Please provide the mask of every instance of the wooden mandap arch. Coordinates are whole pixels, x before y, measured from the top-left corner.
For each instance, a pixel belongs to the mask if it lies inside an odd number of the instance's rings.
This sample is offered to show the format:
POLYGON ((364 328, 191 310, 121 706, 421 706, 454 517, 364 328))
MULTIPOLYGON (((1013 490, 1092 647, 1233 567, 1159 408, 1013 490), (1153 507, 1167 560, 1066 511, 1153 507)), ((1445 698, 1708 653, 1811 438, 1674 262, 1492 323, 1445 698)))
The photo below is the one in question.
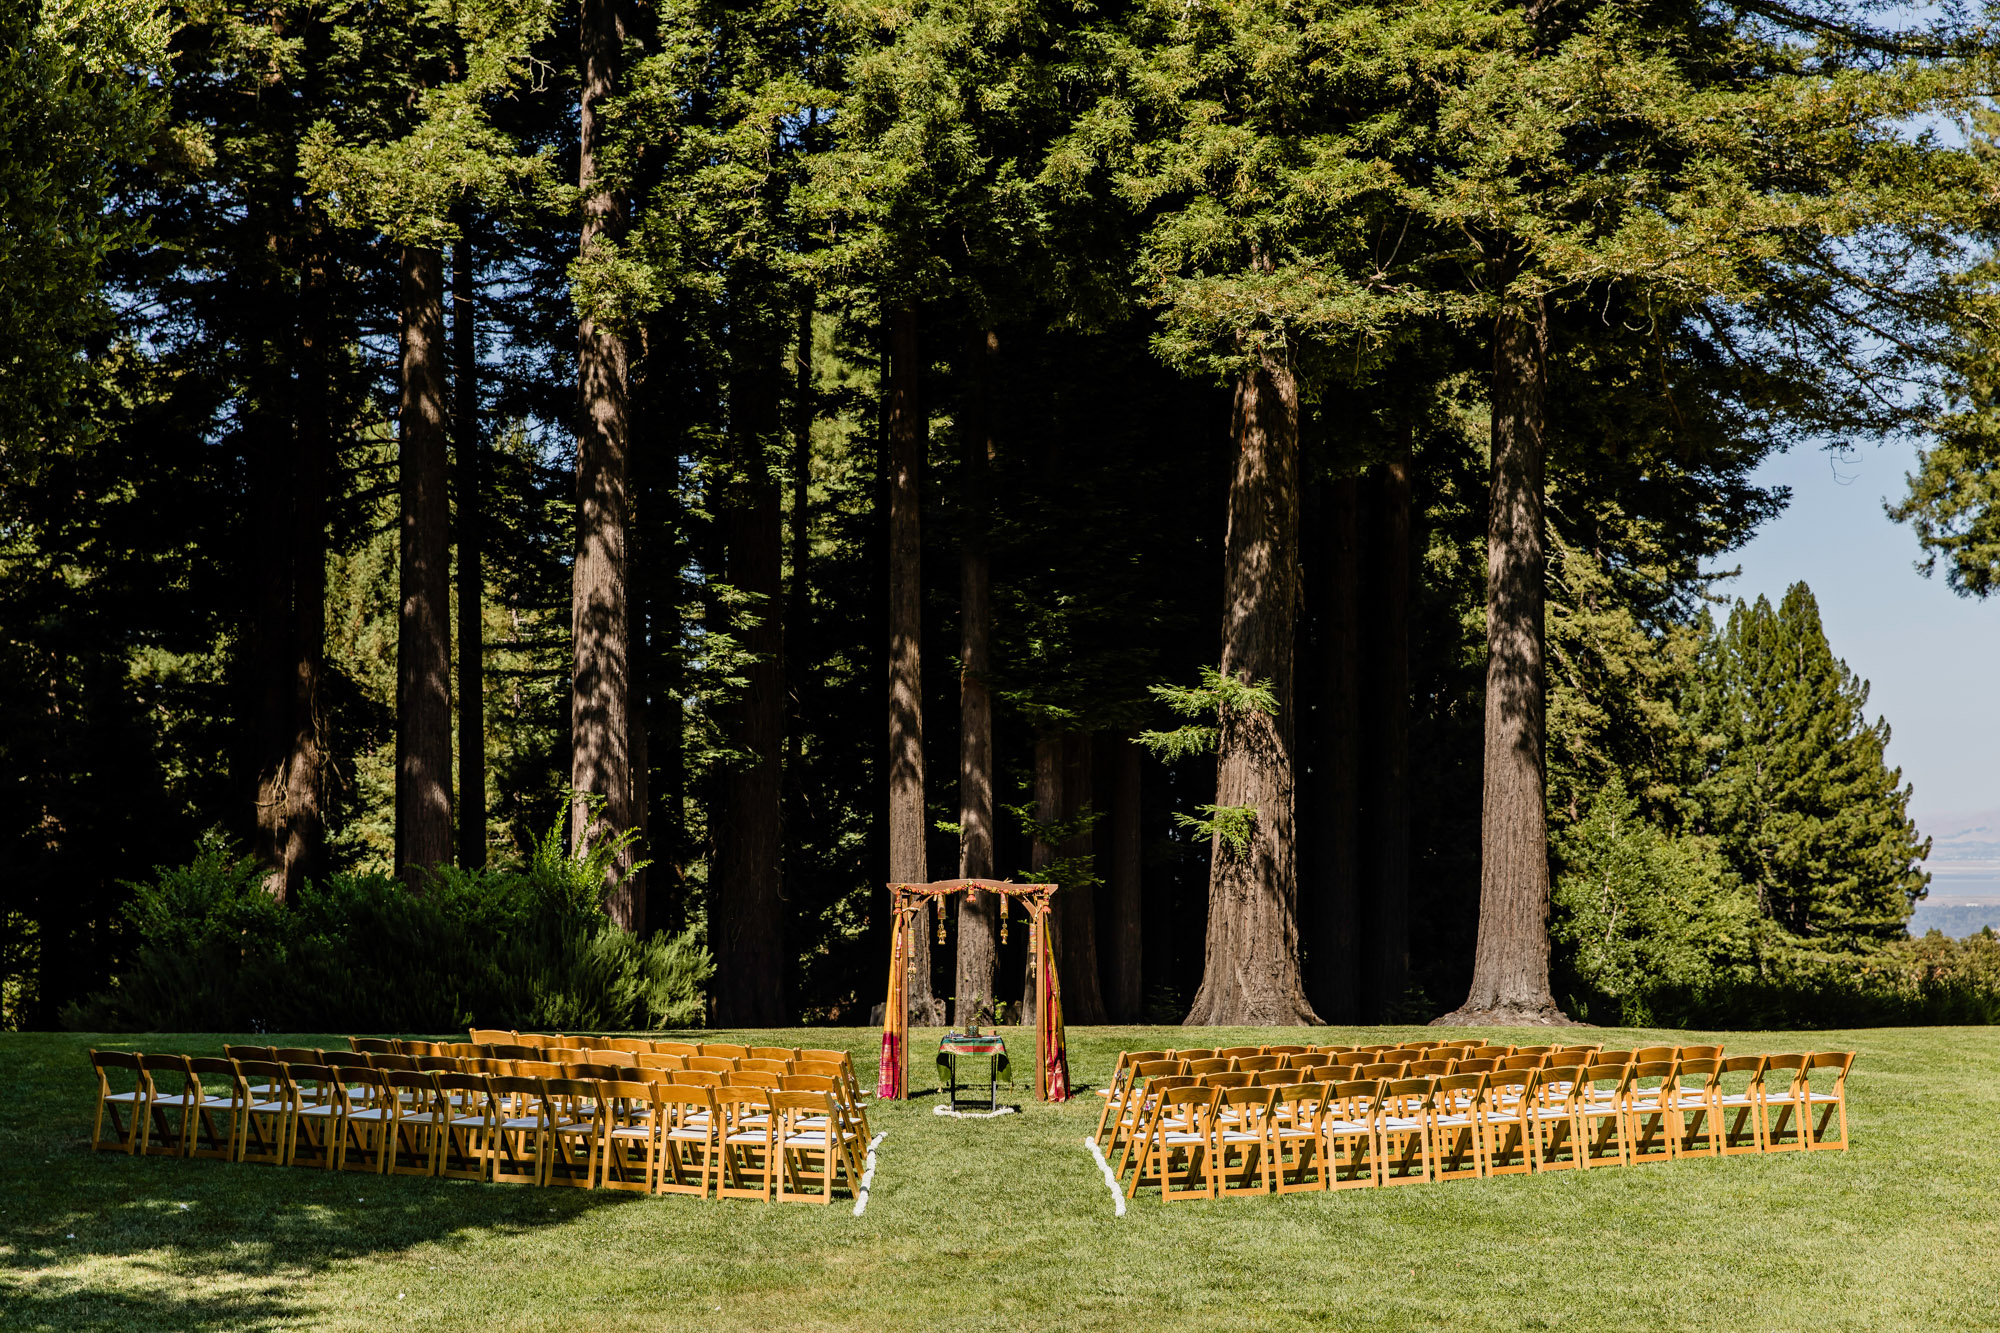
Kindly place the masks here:
POLYGON ((990 892, 999 896, 1001 937, 1004 941, 1011 902, 1018 899, 1026 912, 1030 931, 1031 986, 1036 1002, 1035 1094, 1038 1100, 1064 1101, 1070 1094, 1059 986, 1048 928, 1051 898, 1058 885, 974 879, 960 879, 922 884, 890 884, 892 915, 892 953, 885 1009, 877 1096, 881 1098, 905 1098, 909 1089, 909 971, 915 930, 925 929, 931 907, 936 908, 939 942, 944 942, 944 910, 953 894, 990 892))

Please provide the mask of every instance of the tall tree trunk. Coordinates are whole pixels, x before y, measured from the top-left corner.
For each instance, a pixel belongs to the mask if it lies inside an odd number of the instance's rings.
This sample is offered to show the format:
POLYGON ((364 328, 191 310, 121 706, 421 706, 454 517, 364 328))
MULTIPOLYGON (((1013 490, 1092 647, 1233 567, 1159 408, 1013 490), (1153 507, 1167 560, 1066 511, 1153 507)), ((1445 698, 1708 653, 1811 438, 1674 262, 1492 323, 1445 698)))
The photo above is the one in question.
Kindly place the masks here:
MULTIPOLYGON (((889 702, 888 821, 890 882, 928 883, 926 836, 920 636, 921 624, 921 482, 928 436, 927 419, 919 398, 920 371, 916 311, 904 305, 893 311, 891 331, 889 433, 889 702)), ((914 1025, 940 1025, 945 1018, 934 999, 930 976, 930 930, 913 931, 913 953, 910 965, 910 1022, 914 1025)))
POLYGON ((1358 926, 1359 911, 1360 639, 1358 479, 1348 475, 1320 485, 1316 559, 1308 574, 1316 586, 1310 589, 1317 619, 1317 706, 1311 721, 1317 740, 1311 785, 1313 817, 1311 896, 1301 909, 1307 927, 1308 989, 1316 1010, 1333 1023, 1361 1021, 1358 926))
POLYGON ((481 459, 473 254, 469 240, 461 239, 453 250, 454 429, 457 458, 458 559, 457 564, 458 620, 459 864, 469 871, 484 868, 487 858, 484 701, 481 459))
POLYGON ((1549 889, 1545 811, 1544 743, 1544 436, 1548 337, 1546 305, 1539 299, 1524 309, 1517 302, 1504 308, 1495 328, 1487 595, 1488 664, 1487 668, 1480 917, 1472 983, 1463 1007, 1435 1021, 1441 1024, 1544 1024, 1568 1022, 1554 1004, 1549 985, 1549 889))
POLYGON ((292 681, 290 753, 286 767, 284 870, 284 897, 293 899, 310 876, 320 873, 324 839, 324 756, 321 744, 321 686, 324 656, 327 540, 325 504, 331 455, 330 392, 329 257, 316 252, 306 265, 301 319, 294 498, 290 539, 292 579, 292 681))
MULTIPOLYGON (((1054 897, 1054 910, 1062 922, 1058 937, 1063 947, 1057 955, 1065 1022, 1097 1026, 1107 1021, 1100 974, 1095 886, 1088 878, 1073 877, 1054 897)), ((1075 732, 1064 736, 1061 817, 1065 823, 1081 823, 1091 812, 1094 787, 1094 746, 1091 732, 1075 732)), ((1064 841, 1059 850, 1062 859, 1075 867, 1092 867, 1095 860, 1095 831, 1086 824, 1064 841)))
MULTIPOLYGON (((259 296, 274 325, 258 347, 246 434, 251 519, 246 564, 253 578, 249 644, 254 821, 253 854, 265 870, 265 889, 281 898, 285 892, 287 761, 293 734, 291 715, 293 638, 291 542, 293 533, 294 443, 290 409, 293 395, 284 364, 293 337, 288 326, 293 307, 275 279, 262 281, 259 296)), ((284 249, 286 239, 272 227, 268 247, 275 253, 284 249)))
POLYGON ((1143 1012, 1143 905, 1141 893, 1142 845, 1140 822, 1141 786, 1141 759, 1139 747, 1127 736, 1114 740, 1110 757, 1110 798, 1107 827, 1108 855, 1107 885, 1110 901, 1111 992, 1109 1000, 1110 1020, 1121 1023, 1139 1023, 1143 1012))
POLYGON ((1232 426, 1237 447, 1227 532, 1221 671, 1243 683, 1269 682, 1278 704, 1275 715, 1233 708, 1222 710, 1218 751, 1216 806, 1255 810, 1245 850, 1237 851, 1218 830, 1212 841, 1204 978, 1185 1022, 1190 1025, 1290 1025, 1318 1021, 1305 993, 1301 974, 1294 833, 1293 664, 1298 588, 1299 463, 1297 386, 1289 367, 1267 355, 1238 378, 1232 426))
MULTIPOLYGON (((579 847, 633 828, 629 654, 631 629, 628 601, 629 453, 626 344, 621 334, 588 314, 579 322, 579 436, 577 448, 577 534, 573 567, 572 840, 579 847), (596 828, 591 827, 587 797, 604 799, 596 828)), ((601 242, 616 243, 624 229, 624 200, 599 182, 598 158, 602 148, 601 104, 616 92, 622 32, 616 0, 584 0, 580 32, 582 61, 580 187, 584 197, 580 252, 589 256, 601 242)), ((605 907, 615 923, 639 933, 645 929, 643 885, 629 873, 632 858, 628 853, 614 869, 605 907)))
POLYGON ((716 1020, 726 1026, 772 1026, 785 1022, 782 903, 779 897, 781 760, 784 702, 780 492, 764 450, 778 427, 779 372, 775 360, 754 349, 739 349, 730 403, 738 479, 726 521, 728 583, 756 599, 749 613, 755 619, 740 635, 749 659, 742 696, 729 708, 732 745, 749 758, 726 767, 720 777, 715 827, 714 945, 717 957, 716 1020))
POLYGON ((452 855, 450 633, 449 608, 450 552, 445 350, 442 312, 443 256, 435 247, 405 246, 402 252, 402 346, 400 420, 400 609, 398 643, 397 818, 398 874, 412 885, 422 883, 425 869, 449 863, 452 855))
POLYGON ((1376 477, 1373 604, 1370 628, 1367 768, 1369 773, 1363 970, 1367 1021, 1381 1023, 1401 1021, 1408 980, 1410 828, 1408 728, 1409 708, 1409 609, 1411 492, 1407 430, 1400 455, 1381 466, 1376 477))
MULTIPOLYGON (((959 774, 960 836, 958 875, 970 879, 995 877, 992 701, 988 681, 992 622, 989 592, 990 566, 987 545, 990 465, 994 455, 990 382, 997 335, 979 330, 970 337, 965 351, 969 410, 961 426, 963 506, 961 525, 961 700, 959 774)), ((998 974, 997 896, 983 893, 959 896, 955 992, 961 1025, 968 1020, 975 998, 994 1001, 998 974)))
POLYGON ((793 423, 791 456, 790 575, 785 604, 785 656, 787 671, 787 772, 794 789, 802 792, 805 707, 812 606, 808 571, 811 557, 811 487, 812 429, 816 416, 813 365, 814 294, 809 289, 800 295, 795 336, 793 423))
MULTIPOLYGON (((1045 828, 1061 823, 1064 804, 1064 742, 1060 733, 1044 732, 1037 734, 1034 751, 1033 795, 1036 824, 1045 828)), ((1048 882, 1048 873, 1060 855, 1060 848, 1038 830, 1030 846, 1030 865, 1038 882, 1048 882)), ((1033 1028, 1037 1022, 1035 971, 1035 951, 1030 947, 1024 959, 1021 1013, 1023 1025, 1033 1028)), ((1061 968, 1065 930, 1062 914, 1052 906, 1047 920, 1050 933, 1050 954, 1061 968)), ((1065 990, 1065 1019, 1069 1017, 1065 990)))

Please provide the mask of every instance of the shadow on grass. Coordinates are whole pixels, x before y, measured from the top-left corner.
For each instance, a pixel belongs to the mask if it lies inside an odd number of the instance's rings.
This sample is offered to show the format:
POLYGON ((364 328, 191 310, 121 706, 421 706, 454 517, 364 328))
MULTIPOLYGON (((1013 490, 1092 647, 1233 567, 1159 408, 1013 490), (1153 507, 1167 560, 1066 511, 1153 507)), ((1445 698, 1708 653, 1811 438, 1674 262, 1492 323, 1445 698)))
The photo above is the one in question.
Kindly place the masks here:
POLYGON ((312 1278, 343 1265, 404 1259, 418 1247, 434 1247, 442 1265, 461 1244, 511 1235, 527 1238, 597 1209, 641 1203, 637 1196, 596 1191, 515 1187, 169 1158, 133 1159, 76 1145, 33 1167, 31 1188, 8 1188, 0 1218, 0 1300, 5 1326, 56 1329, 124 1323, 191 1329, 259 1329, 312 1320, 312 1278))

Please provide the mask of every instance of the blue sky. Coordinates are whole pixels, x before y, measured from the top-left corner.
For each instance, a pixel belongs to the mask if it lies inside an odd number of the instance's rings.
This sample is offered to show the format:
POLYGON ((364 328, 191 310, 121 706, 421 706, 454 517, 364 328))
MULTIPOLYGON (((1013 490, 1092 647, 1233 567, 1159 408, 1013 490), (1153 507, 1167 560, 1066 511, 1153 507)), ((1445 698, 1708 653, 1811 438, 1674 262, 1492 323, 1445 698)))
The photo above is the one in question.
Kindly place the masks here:
POLYGON ((1926 578, 1913 568, 1920 552, 1909 527, 1891 522, 1882 511, 1885 498, 1899 498, 1915 461, 1915 446, 1903 441, 1835 454, 1802 448, 1767 460, 1756 475, 1759 483, 1790 486, 1791 505, 1748 545, 1717 564, 1741 564, 1743 573, 1717 588, 1747 599, 1761 593, 1776 601, 1790 584, 1803 578, 1815 592, 1833 651, 1872 686, 1868 713, 1886 717, 1894 731, 1888 756, 1914 787, 1912 810, 1920 825, 1952 815, 2000 809, 2000 692, 1992 688, 1995 664, 2000 662, 2000 599, 1986 604, 1952 594, 1940 576, 1926 578))

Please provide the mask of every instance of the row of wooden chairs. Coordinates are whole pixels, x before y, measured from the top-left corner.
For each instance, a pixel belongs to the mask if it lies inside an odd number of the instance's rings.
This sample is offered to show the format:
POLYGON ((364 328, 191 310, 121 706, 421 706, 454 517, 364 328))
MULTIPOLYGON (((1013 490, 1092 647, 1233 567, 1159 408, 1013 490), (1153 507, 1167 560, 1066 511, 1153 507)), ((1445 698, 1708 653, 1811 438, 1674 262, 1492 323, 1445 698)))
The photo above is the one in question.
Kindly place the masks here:
POLYGON ((503 1069, 410 1069, 417 1056, 296 1050, 284 1053, 320 1056, 317 1060, 285 1061, 92 1051, 99 1089, 92 1149, 461 1179, 822 1202, 858 1179, 859 1144, 867 1142, 866 1117, 836 1074, 734 1075, 610 1066, 473 1060, 503 1069), (132 1088, 113 1090, 112 1072, 129 1071, 132 1088))
POLYGON ((1099 1134, 1108 1123, 1128 1196, 1153 1186, 1167 1199, 1368 1187, 1761 1152, 1844 1150, 1848 1144, 1844 1087, 1852 1052, 1722 1057, 1705 1047, 1656 1047, 1636 1051, 1554 1052, 1535 1057, 1466 1058, 1472 1070, 1412 1072, 1428 1061, 1378 1062, 1351 1071, 1336 1066, 1189 1074, 1202 1061, 1142 1060, 1123 1062, 1099 1134))
POLYGON ((473 1028, 470 1035, 479 1040, 462 1043, 352 1036, 347 1039, 354 1053, 403 1055, 415 1058, 472 1058, 583 1063, 602 1062, 606 1053, 665 1056, 672 1060, 621 1061, 649 1068, 697 1068, 720 1072, 738 1068, 759 1068, 746 1060, 791 1065, 836 1063, 855 1098, 860 1097, 860 1085, 849 1053, 836 1049, 756 1047, 727 1043, 693 1043, 630 1037, 571 1036, 473 1028))

